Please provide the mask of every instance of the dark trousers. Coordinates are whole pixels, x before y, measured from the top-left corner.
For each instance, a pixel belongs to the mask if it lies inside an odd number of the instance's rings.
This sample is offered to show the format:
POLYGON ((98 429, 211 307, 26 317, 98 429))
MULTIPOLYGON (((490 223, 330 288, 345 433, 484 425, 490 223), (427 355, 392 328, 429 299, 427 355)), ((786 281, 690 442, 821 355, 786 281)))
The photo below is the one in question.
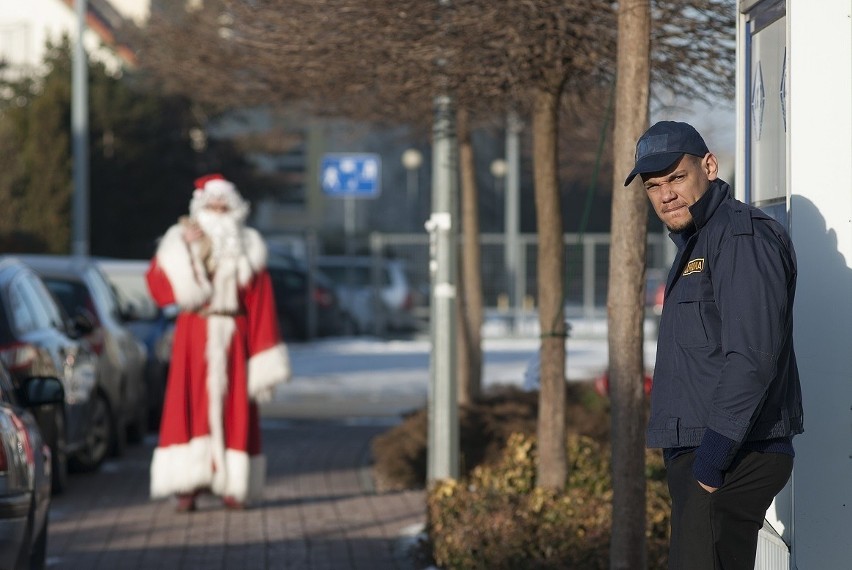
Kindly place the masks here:
POLYGON ((762 526, 766 511, 776 494, 782 490, 792 471, 793 457, 782 453, 746 452, 737 457, 726 474, 723 486, 711 494, 702 488, 692 474, 694 451, 677 457, 668 465, 667 478, 672 502, 669 570, 754 570, 758 533, 762 526))

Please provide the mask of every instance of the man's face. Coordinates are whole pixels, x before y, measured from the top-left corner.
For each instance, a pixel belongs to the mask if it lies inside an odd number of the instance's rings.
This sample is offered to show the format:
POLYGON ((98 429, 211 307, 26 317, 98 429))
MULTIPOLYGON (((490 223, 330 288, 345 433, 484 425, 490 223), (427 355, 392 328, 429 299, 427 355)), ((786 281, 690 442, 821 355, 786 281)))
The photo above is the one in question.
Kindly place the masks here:
POLYGON ((688 207, 696 203, 707 190, 711 182, 717 178, 718 168, 716 158, 711 152, 701 158, 690 155, 685 155, 665 171, 641 175, 648 197, 658 216, 671 232, 681 232, 691 225, 693 219, 688 207))

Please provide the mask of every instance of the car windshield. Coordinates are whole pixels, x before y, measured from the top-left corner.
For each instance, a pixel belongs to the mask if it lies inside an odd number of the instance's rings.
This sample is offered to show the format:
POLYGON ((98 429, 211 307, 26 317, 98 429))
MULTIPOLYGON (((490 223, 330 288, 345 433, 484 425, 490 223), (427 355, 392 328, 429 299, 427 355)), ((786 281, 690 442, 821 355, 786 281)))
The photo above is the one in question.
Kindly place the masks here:
POLYGON ((78 314, 81 309, 87 309, 91 314, 93 318, 97 318, 97 313, 86 288, 82 283, 75 281, 69 281, 53 278, 43 278, 46 286, 62 306, 66 313, 71 316, 78 314))

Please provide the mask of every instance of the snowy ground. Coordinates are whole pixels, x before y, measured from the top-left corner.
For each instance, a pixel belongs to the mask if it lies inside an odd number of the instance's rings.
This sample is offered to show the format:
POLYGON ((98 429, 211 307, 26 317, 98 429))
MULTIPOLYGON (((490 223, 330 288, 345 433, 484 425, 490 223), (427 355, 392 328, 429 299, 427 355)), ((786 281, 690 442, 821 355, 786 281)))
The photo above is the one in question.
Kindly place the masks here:
MULTIPOLYGON (((430 356, 430 346, 427 338, 407 340, 385 340, 367 337, 325 339, 307 343, 293 344, 289 346, 293 376, 292 382, 277 389, 274 400, 263 405, 264 416, 297 418, 350 417, 394 418, 403 412, 425 406, 428 395, 430 356)), ((483 381, 485 388, 497 385, 524 386, 525 372, 538 353, 539 340, 534 336, 496 338, 485 332, 483 381)), ((566 374, 569 381, 592 380, 607 368, 607 346, 605 333, 567 339, 566 374)), ((655 354, 655 341, 647 340, 645 348, 645 365, 652 370, 655 354)))

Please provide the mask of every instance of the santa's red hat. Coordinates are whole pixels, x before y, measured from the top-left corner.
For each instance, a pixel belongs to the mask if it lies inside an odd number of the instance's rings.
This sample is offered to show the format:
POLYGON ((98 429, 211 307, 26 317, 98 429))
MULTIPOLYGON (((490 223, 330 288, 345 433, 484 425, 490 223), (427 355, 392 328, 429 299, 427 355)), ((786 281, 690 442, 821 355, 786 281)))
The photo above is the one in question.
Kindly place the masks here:
POLYGON ((226 180, 222 174, 217 173, 213 173, 197 178, 195 181, 195 189, 200 190, 204 190, 207 182, 214 180, 226 180))

